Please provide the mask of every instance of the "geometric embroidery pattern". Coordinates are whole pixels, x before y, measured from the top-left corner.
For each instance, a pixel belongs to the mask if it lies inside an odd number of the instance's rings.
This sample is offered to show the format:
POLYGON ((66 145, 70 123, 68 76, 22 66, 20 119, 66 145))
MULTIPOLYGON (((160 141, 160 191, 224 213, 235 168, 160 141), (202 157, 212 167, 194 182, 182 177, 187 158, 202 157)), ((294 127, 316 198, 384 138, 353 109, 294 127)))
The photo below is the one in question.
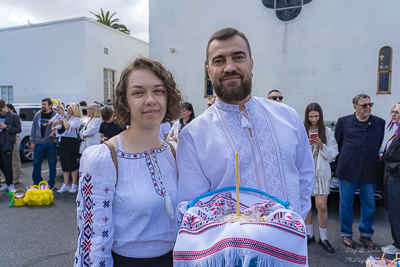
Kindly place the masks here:
POLYGON ((102 233, 102 237, 104 238, 108 238, 109 232, 109 230, 104 230, 102 233))
POLYGON ((158 194, 163 197, 164 197, 166 191, 164 186, 162 180, 161 174, 158 168, 158 166, 153 165, 157 165, 156 156, 157 154, 161 153, 166 150, 169 145, 165 142, 163 142, 163 145, 158 149, 152 149, 150 153, 150 154, 146 151, 145 151, 141 153, 127 153, 122 151, 117 148, 116 147, 116 151, 117 157, 121 157, 127 159, 135 159, 146 158, 146 163, 148 168, 151 175, 153 185, 156 192, 158 194), (154 161, 154 164, 152 163, 152 159, 149 157, 153 157, 154 161))
POLYGON ((109 208, 110 206, 110 200, 106 200, 104 201, 103 202, 103 207, 105 208, 109 208))

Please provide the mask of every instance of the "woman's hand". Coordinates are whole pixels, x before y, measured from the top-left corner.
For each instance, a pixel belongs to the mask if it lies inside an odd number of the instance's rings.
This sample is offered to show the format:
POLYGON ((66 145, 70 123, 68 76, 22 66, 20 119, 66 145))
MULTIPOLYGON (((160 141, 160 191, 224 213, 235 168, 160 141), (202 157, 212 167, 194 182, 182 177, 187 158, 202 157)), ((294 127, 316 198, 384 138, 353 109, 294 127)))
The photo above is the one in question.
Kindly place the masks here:
POLYGON ((316 144, 319 148, 321 151, 323 148, 323 144, 320 138, 318 137, 317 137, 313 139, 308 139, 310 140, 310 144, 312 143, 316 144))

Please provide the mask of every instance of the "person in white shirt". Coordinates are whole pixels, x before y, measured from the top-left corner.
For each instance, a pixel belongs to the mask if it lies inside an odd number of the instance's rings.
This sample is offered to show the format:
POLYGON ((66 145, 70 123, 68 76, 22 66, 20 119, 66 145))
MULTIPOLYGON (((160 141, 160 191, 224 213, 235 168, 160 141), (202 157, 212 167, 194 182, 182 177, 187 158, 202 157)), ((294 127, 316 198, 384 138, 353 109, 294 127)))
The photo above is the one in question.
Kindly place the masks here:
MULTIPOLYGON (((318 220, 320 239, 318 243, 322 246, 324 250, 330 253, 334 253, 334 250, 327 238, 328 213, 327 204, 328 196, 330 192, 330 186, 331 172, 330 163, 335 159, 338 154, 338 147, 333 133, 330 128, 325 126, 322 108, 318 103, 313 102, 308 105, 305 110, 305 114, 304 125, 310 137, 309 141, 315 164, 315 187, 312 195, 315 197, 315 205, 318 212, 318 220)), ((305 220, 307 235, 307 242, 308 244, 315 241, 312 222, 312 211, 310 210, 305 220)))
POLYGON ((118 175, 109 148, 106 144, 95 145, 87 148, 81 158, 80 183, 77 201, 78 235, 78 245, 75 257, 75 266, 142 266, 173 267, 172 252, 177 234, 176 222, 174 218, 174 211, 177 205, 177 170, 172 147, 158 137, 160 124, 164 122, 170 122, 178 118, 181 111, 181 95, 171 74, 159 62, 144 58, 137 58, 123 70, 114 96, 115 122, 124 128, 129 126, 126 130, 109 140, 113 145, 116 153, 118 170, 118 175))
POLYGON ((92 145, 100 144, 100 135, 99 128, 100 130, 101 121, 100 116, 101 118, 100 108, 98 104, 97 104, 92 103, 88 105, 87 112, 87 117, 90 118, 85 124, 82 129, 81 129, 79 134, 82 139, 82 141, 80 145, 80 149, 79 153, 82 154, 84 150, 88 147, 92 145))
POLYGON ((56 130, 56 134, 59 138, 59 154, 61 166, 63 173, 63 178, 64 182, 61 188, 56 192, 63 193, 67 192, 72 193, 76 193, 78 186, 78 166, 77 159, 79 155, 79 143, 77 137, 79 132, 80 124, 80 117, 82 117, 82 110, 80 106, 75 103, 71 103, 67 109, 67 113, 66 115, 63 109, 57 109, 58 114, 62 115, 62 120, 57 120, 52 123, 52 129, 56 130), (70 186, 69 180, 72 176, 72 185, 70 186), (57 125, 62 125, 62 129, 58 129, 57 125))
POLYGON ((161 123, 159 133, 159 138, 162 140, 166 140, 169 133, 171 129, 171 124, 168 122, 163 122, 165 123, 161 123))
POLYGON ((250 46, 244 34, 235 29, 226 28, 218 31, 210 38, 207 47, 207 69, 217 98, 214 104, 184 128, 179 135, 177 153, 177 163, 179 172, 178 189, 178 201, 192 200, 203 193, 227 186, 235 186, 235 152, 238 151, 239 159, 240 186, 255 188, 271 194, 279 198, 287 200, 297 213, 304 219, 311 207, 310 197, 314 187, 314 165, 307 134, 302 121, 294 109, 284 104, 251 95, 253 61, 251 57, 250 46))
POLYGON ((170 131, 167 137, 167 141, 172 142, 177 142, 179 133, 181 132, 184 127, 188 124, 195 118, 194 109, 192 104, 188 102, 184 102, 182 105, 182 109, 180 117, 180 119, 174 122, 170 131))

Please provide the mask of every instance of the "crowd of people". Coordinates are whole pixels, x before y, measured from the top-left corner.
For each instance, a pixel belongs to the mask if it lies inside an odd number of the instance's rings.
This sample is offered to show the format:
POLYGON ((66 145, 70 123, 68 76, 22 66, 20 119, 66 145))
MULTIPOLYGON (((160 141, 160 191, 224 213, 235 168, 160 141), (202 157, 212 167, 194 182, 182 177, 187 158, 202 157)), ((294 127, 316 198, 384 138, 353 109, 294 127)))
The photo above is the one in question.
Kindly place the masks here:
MULTIPOLYGON (((305 220, 307 244, 315 241, 312 222, 311 201, 313 196, 318 214, 319 243, 326 252, 335 252, 327 237, 328 220, 327 199, 329 194, 331 174, 330 164, 335 158, 337 162, 336 174, 339 180, 341 237, 345 247, 354 248, 352 227, 353 221, 353 203, 356 190, 360 190, 361 216, 359 227, 359 239, 364 247, 370 249, 376 247, 372 240, 375 205, 374 195, 377 183, 383 178, 386 185, 386 201, 394 244, 381 248, 389 255, 400 251, 400 180, 399 133, 400 104, 392 106, 389 129, 396 128, 395 133, 386 145, 382 162, 379 157, 379 150, 384 140, 385 120, 371 114, 372 102, 367 94, 358 94, 353 99, 354 113, 338 119, 334 133, 324 125, 322 106, 312 102, 306 107, 303 121, 294 109, 282 103, 283 94, 274 89, 264 98, 252 95, 252 79, 253 61, 249 42, 243 33, 233 28, 224 28, 214 33, 208 41, 206 52, 207 69, 216 97, 209 98, 206 111, 195 118, 192 104, 184 102, 173 76, 161 63, 144 57, 136 58, 123 71, 115 92, 113 101, 115 112, 109 106, 100 110, 98 104, 89 104, 87 108, 89 120, 80 128, 81 107, 73 102, 66 109, 58 108, 54 112, 51 99, 42 99, 42 110, 35 115, 31 138, 34 155, 33 181, 36 185, 42 180, 40 169, 44 153, 51 155, 57 148, 54 140, 58 141, 59 151, 64 180, 59 192, 77 192, 78 246, 75 256, 75 266, 91 265, 106 266, 173 266, 172 252, 177 234, 174 212, 179 202, 191 200, 204 193, 235 184, 235 152, 240 156, 240 186, 258 189, 290 202, 291 208, 305 220), (78 176, 77 156, 82 153, 78 176), (48 122, 56 113, 60 115, 56 121, 48 122), (79 146, 78 137, 83 140, 79 146)), ((12 158, 5 152, 13 148, 3 143, 4 128, 13 136, 21 130, 17 126, 9 127, 8 122, 18 124, 17 117, 8 115, 10 119, 0 123, 0 142, 1 170, 12 158)), ((49 184, 54 187, 55 160, 48 156, 50 173, 49 184)), ((8 189, 12 183, 12 172, 6 176, 8 189)), ((0 100, 0 111, 3 116, 2 104, 0 100)))

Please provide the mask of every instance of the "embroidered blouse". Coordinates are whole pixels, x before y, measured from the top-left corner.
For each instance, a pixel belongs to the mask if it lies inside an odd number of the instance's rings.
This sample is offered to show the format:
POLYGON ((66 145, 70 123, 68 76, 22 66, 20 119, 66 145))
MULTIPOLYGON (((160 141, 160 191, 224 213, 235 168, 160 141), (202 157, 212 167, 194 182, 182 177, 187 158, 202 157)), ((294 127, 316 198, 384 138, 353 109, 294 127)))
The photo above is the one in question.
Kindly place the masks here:
POLYGON ((75 266, 81 266, 85 264, 96 266, 113 266, 112 251, 122 256, 136 258, 144 258, 157 257, 165 254, 172 250, 176 239, 177 232, 175 220, 171 219, 166 211, 164 197, 166 189, 172 200, 174 210, 177 204, 177 173, 175 160, 168 144, 164 142, 160 148, 152 150, 150 154, 146 151, 138 154, 127 153, 123 151, 122 143, 119 142, 119 149, 115 148, 118 161, 118 180, 116 182, 115 169, 109 148, 105 144, 90 146, 84 152, 81 159, 79 192, 77 199, 78 247, 75 256, 75 266), (160 172, 161 178, 157 176, 156 172, 160 172))

